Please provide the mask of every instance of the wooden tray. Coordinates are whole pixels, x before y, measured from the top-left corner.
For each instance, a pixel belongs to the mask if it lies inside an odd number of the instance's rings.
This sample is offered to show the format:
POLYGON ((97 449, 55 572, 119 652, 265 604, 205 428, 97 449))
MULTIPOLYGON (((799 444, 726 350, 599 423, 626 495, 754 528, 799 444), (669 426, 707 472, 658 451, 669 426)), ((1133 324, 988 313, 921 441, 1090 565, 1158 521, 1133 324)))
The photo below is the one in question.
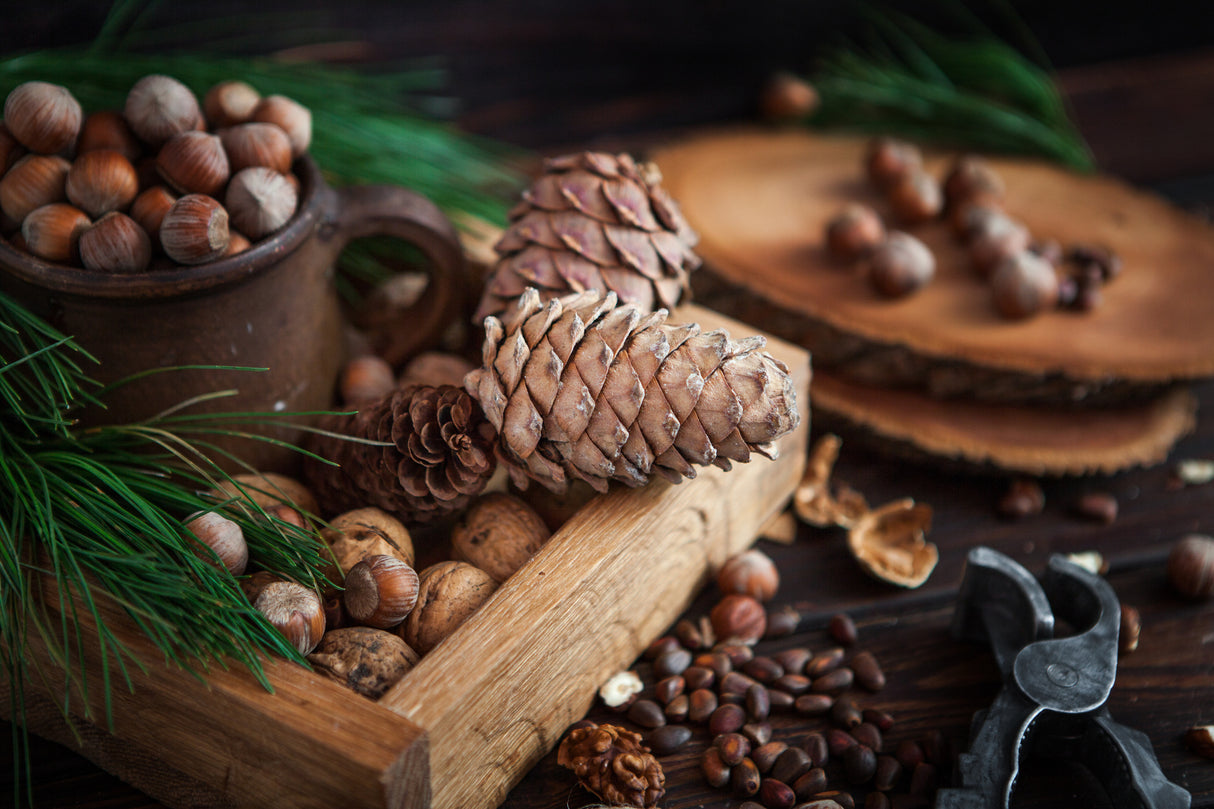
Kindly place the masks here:
MULTIPOLYGON (((30 650, 44 671, 50 673, 43 692, 30 694, 27 705, 29 729, 72 748, 170 807, 476 809, 498 805, 521 776, 558 742, 564 729, 587 712, 599 684, 630 664, 644 647, 676 619, 712 571, 729 556, 748 546, 767 519, 781 509, 801 477, 810 422, 808 415, 809 356, 802 349, 772 339, 769 351, 789 365, 797 385, 803 420, 798 430, 780 440, 780 458, 735 465, 731 472, 703 469, 697 478, 675 486, 659 481, 635 490, 620 489, 590 501, 466 624, 433 651, 378 703, 369 700, 297 665, 267 660, 267 671, 275 693, 267 693, 241 668, 211 670, 205 683, 166 663, 115 607, 102 602, 102 611, 147 670, 131 668, 134 693, 113 689, 113 725, 107 728, 102 695, 96 688, 87 695, 91 719, 75 694, 66 720, 47 696, 63 692, 45 648, 30 650)), ((671 320, 696 320, 708 329, 724 325, 737 338, 755 330, 698 307, 681 307, 671 320)), ((96 646, 85 650, 90 682, 101 683, 101 661, 96 646)), ((35 674, 30 690, 44 688, 35 674)))

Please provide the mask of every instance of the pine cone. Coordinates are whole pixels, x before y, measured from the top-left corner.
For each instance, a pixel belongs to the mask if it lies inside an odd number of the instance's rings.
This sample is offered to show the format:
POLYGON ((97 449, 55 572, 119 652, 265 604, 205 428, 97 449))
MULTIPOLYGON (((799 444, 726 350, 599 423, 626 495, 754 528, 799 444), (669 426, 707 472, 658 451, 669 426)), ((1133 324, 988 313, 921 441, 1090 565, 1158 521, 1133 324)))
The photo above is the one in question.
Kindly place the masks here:
POLYGON ((573 771, 581 784, 608 804, 641 807, 653 807, 664 794, 665 777, 659 762, 642 743, 640 734, 609 724, 576 728, 567 735, 559 747, 557 763, 573 771))
POLYGON ((376 506, 407 522, 426 522, 462 507, 481 491, 496 467, 493 452, 494 430, 473 398, 455 386, 410 385, 399 388, 377 402, 366 405, 354 416, 331 416, 321 420, 320 429, 356 438, 390 442, 392 446, 376 446, 320 435, 312 448, 316 454, 340 464, 338 468, 310 459, 305 463, 305 476, 326 513, 333 514, 368 506, 376 506))
POLYGON ((616 306, 616 295, 590 292, 542 303, 538 291, 528 288, 505 325, 494 317, 486 318, 483 366, 465 377, 465 385, 499 433, 497 454, 521 489, 533 478, 554 492, 562 492, 570 477, 583 479, 602 492, 611 478, 633 486, 644 485, 653 471, 675 482, 696 475, 692 463, 730 468, 730 461, 748 462, 751 451, 775 458, 774 439, 795 428, 800 421, 788 367, 761 350, 766 340, 758 336, 735 342, 723 331, 701 333, 698 325, 668 326, 665 309, 643 317, 635 306, 616 306))
POLYGON ((674 202, 658 184, 661 176, 652 164, 637 165, 630 156, 587 152, 545 160, 545 172, 523 195, 523 201, 510 212, 511 225, 495 247, 501 257, 488 278, 475 320, 507 311, 527 287, 537 287, 543 300, 585 290, 614 291, 621 302, 634 304, 645 314, 658 306, 673 307, 688 288, 688 276, 701 262, 691 249, 698 240, 674 202))

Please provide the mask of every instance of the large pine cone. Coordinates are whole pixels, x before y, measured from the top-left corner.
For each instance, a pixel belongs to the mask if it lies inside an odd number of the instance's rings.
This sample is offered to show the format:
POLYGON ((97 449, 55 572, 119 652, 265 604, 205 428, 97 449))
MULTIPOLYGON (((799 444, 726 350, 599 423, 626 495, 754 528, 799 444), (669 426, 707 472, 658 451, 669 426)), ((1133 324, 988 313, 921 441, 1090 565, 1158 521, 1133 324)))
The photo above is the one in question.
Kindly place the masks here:
POLYGON ((698 324, 668 326, 664 309, 644 317, 635 306, 616 306, 616 295, 591 292, 542 303, 538 291, 528 288, 505 324, 487 317, 482 367, 465 377, 465 388, 477 399, 499 434, 497 453, 520 489, 532 478, 553 491, 562 492, 570 477, 583 479, 602 492, 611 478, 635 487, 646 483, 653 471, 675 482, 695 475, 694 464, 730 467, 730 461, 748 462, 751 451, 774 458, 774 440, 799 424, 794 388, 785 365, 761 350, 766 340, 758 336, 735 342, 721 330, 701 334, 698 324))
POLYGON ((688 273, 701 262, 691 249, 698 239, 669 195, 659 186, 660 176, 652 164, 637 165, 630 156, 588 152, 547 159, 544 172, 523 195, 523 201, 510 213, 511 225, 495 247, 501 257, 488 278, 475 320, 507 311, 527 287, 537 287, 543 300, 585 290, 614 291, 621 302, 634 304, 646 314, 658 306, 673 307, 688 289, 688 273))
POLYGON ((368 405, 352 416, 329 416, 322 420, 319 428, 354 438, 390 443, 386 447, 319 435, 312 449, 316 454, 340 464, 336 467, 311 459, 305 463, 305 477, 327 515, 374 505, 407 522, 424 522, 440 517, 467 504, 485 486, 496 465, 493 448, 495 432, 479 406, 468 394, 454 386, 407 385, 368 405))
POLYGON ((557 764, 573 771, 581 784, 608 804, 643 808, 655 806, 664 794, 665 775, 659 762, 642 743, 642 737, 638 734, 610 724, 576 728, 568 733, 558 749, 557 764))

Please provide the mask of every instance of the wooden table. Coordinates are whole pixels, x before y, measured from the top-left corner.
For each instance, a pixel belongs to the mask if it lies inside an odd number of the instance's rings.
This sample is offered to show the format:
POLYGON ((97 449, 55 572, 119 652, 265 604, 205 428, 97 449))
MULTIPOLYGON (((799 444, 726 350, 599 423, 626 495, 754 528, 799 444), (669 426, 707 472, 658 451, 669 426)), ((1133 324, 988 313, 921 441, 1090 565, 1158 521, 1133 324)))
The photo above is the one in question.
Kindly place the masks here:
MULTIPOLYGON (((808 615, 812 628, 769 648, 803 645, 821 649, 827 642, 823 627, 832 613, 847 611, 860 627, 859 643, 881 659, 890 684, 866 703, 886 709, 898 719, 886 740, 892 743, 936 729, 963 745, 972 712, 987 706, 998 688, 999 675, 985 650, 953 641, 948 629, 965 554, 973 545, 989 545, 1039 572, 1050 554, 1098 549, 1112 565, 1107 577, 1122 601, 1142 611, 1142 638, 1138 650, 1122 658, 1109 706, 1116 719, 1149 734, 1166 775, 1192 792, 1194 807, 1214 807, 1214 763, 1186 751, 1179 738, 1190 725, 1214 723, 1214 602, 1195 604, 1180 601, 1167 585, 1162 564, 1173 541, 1188 532, 1214 533, 1214 484, 1178 487, 1170 465, 1099 479, 1046 482, 1044 513, 1014 522, 999 517, 995 506, 1008 481, 974 477, 910 465, 870 451, 847 435, 835 474, 865 493, 873 504, 908 495, 935 507, 935 523, 929 538, 941 548, 941 562, 928 583, 917 591, 900 591, 868 579, 851 560, 841 533, 802 527, 794 545, 761 544, 780 564, 784 583, 778 598, 808 615), (1071 508, 1082 493, 1099 490, 1114 494, 1121 511, 1112 525, 1097 524, 1077 517, 1071 508)), ((1140 183, 1153 184, 1200 212, 1214 203, 1214 116, 1208 105, 1192 103, 1214 92, 1214 53, 1072 70, 1061 81, 1104 169, 1140 183)), ((33 740, 33 778, 38 806, 150 809, 159 805, 75 755, 51 743, 33 740)), ((674 809, 735 807, 740 801, 706 786, 698 771, 698 758, 708 741, 701 728, 684 750, 663 760, 669 792, 661 805, 674 809)), ((1016 802, 1018 806, 1102 806, 1098 787, 1080 772, 1047 763, 1028 772, 1016 802)), ((595 803, 555 761, 555 753, 545 758, 506 799, 508 809, 558 809, 595 803)), ((1177 447, 1173 458, 1214 458, 1214 382, 1198 386, 1202 407, 1196 432, 1177 447)), ((10 799, 12 778, 10 740, 6 725, 0 731, 0 805, 10 799)), ((777 722, 777 738, 797 739, 816 724, 790 718, 777 722)), ((687 615, 704 615, 717 596, 709 586, 687 615)), ((593 719, 619 718, 598 709, 593 719)))

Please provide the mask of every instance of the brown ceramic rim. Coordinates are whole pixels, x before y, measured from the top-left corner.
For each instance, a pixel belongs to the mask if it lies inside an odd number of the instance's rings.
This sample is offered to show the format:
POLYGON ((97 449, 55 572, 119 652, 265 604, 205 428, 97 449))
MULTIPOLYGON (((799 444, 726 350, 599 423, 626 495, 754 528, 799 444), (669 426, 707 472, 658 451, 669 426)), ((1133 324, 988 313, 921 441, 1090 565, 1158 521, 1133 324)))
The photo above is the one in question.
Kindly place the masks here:
POLYGON ((86 297, 136 300, 180 297, 240 281, 279 261, 293 251, 313 233, 323 213, 321 189, 325 187, 318 166, 310 156, 304 154, 293 167, 301 180, 303 195, 295 215, 282 230, 241 253, 205 264, 150 271, 138 274, 118 275, 45 262, 30 254, 16 249, 6 240, 0 237, 0 272, 6 272, 32 285, 56 292, 86 297))

